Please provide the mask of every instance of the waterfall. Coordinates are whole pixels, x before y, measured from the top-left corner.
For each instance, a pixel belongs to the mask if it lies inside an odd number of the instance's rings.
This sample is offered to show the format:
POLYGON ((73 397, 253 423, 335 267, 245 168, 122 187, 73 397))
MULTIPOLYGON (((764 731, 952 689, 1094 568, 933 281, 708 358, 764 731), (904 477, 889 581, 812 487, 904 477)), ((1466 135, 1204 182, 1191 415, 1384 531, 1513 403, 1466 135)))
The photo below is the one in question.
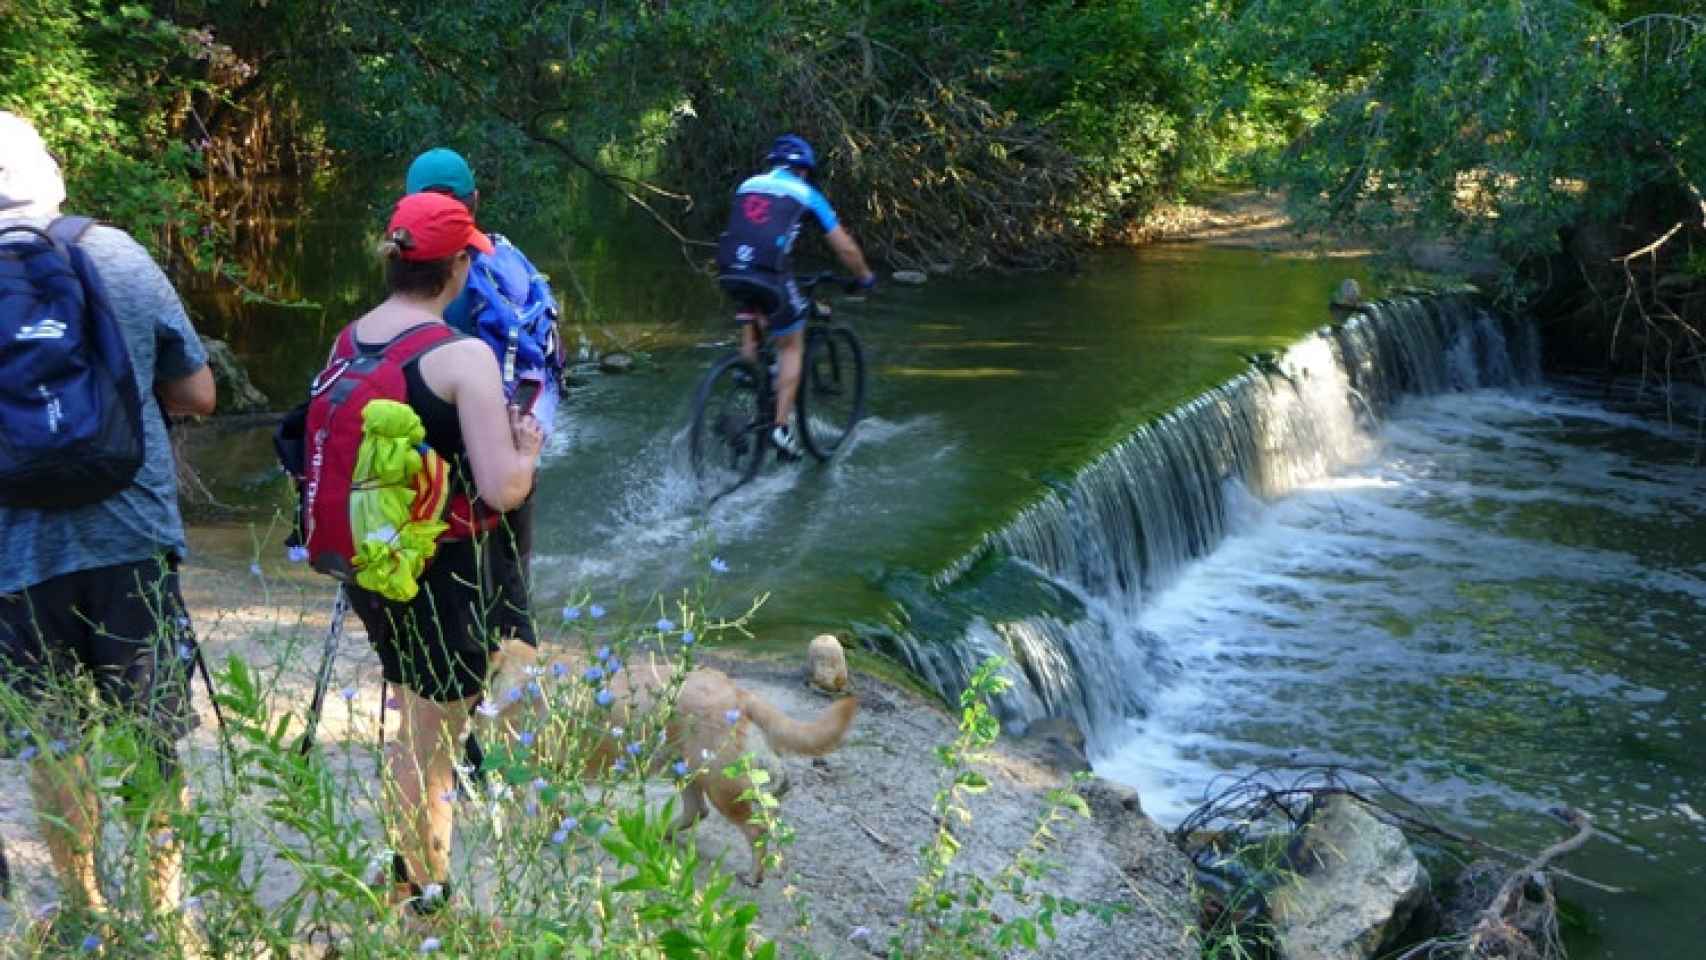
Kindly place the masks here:
POLYGON ((955 698, 976 665, 993 653, 1007 659, 1012 687, 995 706, 1008 731, 1018 732, 1044 716, 1070 717, 1086 732, 1092 751, 1111 742, 1124 719, 1141 715, 1146 696, 1170 669, 1155 643, 1134 626, 1147 599, 1170 584, 1185 565, 1216 548, 1242 512, 1371 454, 1374 430, 1394 403, 1404 396, 1517 385, 1539 379, 1539 347, 1533 325, 1499 318, 1467 295, 1406 296, 1368 304, 1344 321, 1319 330, 1279 355, 1252 358, 1251 369, 1140 428, 1080 470, 1071 481, 1049 491, 900 603, 899 625, 875 639, 946 696, 955 698), (980 608, 992 596, 1002 598, 999 612, 980 608), (1014 588, 1021 577, 1034 581, 1031 592, 1014 588), (1046 598, 1025 610, 1024 593, 1046 598))

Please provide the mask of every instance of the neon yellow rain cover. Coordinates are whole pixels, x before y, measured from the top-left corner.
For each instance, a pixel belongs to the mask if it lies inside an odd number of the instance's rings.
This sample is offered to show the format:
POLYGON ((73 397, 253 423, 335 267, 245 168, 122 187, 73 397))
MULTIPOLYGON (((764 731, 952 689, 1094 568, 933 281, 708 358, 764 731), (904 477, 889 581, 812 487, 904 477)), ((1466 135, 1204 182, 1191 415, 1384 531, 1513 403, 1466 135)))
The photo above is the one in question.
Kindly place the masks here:
POLYGON ((404 403, 375 398, 362 409, 363 432, 349 498, 350 524, 356 552, 352 564, 357 585, 397 602, 410 601, 419 592, 418 578, 435 552, 439 535, 448 528, 441 519, 448 496, 448 465, 424 443, 425 431, 416 413, 404 403))

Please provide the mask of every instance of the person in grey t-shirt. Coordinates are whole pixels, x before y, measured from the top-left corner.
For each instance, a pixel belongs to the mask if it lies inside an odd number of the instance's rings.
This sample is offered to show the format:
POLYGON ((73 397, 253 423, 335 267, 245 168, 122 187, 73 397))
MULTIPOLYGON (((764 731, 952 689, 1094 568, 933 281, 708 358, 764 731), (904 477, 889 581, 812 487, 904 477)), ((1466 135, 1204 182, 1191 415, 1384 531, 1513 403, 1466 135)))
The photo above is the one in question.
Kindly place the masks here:
MULTIPOLYGON (((0 709, 13 715, 4 719, 5 751, 31 761, 30 785, 51 859, 72 913, 98 913, 106 908, 95 869, 101 806, 79 743, 92 706, 73 691, 91 681, 102 700, 103 718, 130 717, 158 760, 168 788, 152 811, 147 885, 153 908, 165 916, 179 916, 181 853, 164 821, 185 799, 174 744, 194 725, 188 683, 194 645, 175 570, 186 546, 164 414, 207 415, 215 408, 215 391, 203 347, 168 279, 140 245, 120 229, 95 224, 79 240, 104 284, 131 358, 142 401, 144 461, 130 487, 101 502, 78 508, 37 510, 0 507, 0 709)), ((44 229, 58 216, 65 194, 58 167, 33 127, 12 113, 0 113, 0 226, 22 223, 44 229)))

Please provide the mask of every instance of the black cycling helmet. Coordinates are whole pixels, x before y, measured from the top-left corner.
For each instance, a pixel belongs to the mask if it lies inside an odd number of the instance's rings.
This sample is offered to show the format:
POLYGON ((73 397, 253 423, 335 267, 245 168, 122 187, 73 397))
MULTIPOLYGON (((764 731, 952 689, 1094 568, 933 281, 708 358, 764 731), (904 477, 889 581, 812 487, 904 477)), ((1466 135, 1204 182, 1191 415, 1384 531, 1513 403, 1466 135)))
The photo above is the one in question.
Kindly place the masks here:
POLYGON ((810 171, 815 171, 816 163, 815 152, 807 141, 795 134, 784 134, 776 139, 764 160, 768 163, 802 167, 810 171))

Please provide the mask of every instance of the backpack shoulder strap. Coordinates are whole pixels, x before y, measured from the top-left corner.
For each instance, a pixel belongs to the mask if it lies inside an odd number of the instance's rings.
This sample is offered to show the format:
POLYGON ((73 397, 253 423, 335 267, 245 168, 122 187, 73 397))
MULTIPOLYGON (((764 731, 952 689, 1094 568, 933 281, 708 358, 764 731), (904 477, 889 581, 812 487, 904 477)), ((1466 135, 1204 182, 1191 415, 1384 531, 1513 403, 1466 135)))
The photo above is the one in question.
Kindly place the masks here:
POLYGON ((383 354, 386 360, 401 365, 409 362, 437 347, 456 339, 460 339, 462 335, 445 323, 437 322, 426 322, 402 332, 385 347, 383 354))
POLYGON ((55 241, 66 246, 75 246, 95 222, 92 218, 84 216, 63 216, 54 220, 48 227, 46 233, 55 241))

